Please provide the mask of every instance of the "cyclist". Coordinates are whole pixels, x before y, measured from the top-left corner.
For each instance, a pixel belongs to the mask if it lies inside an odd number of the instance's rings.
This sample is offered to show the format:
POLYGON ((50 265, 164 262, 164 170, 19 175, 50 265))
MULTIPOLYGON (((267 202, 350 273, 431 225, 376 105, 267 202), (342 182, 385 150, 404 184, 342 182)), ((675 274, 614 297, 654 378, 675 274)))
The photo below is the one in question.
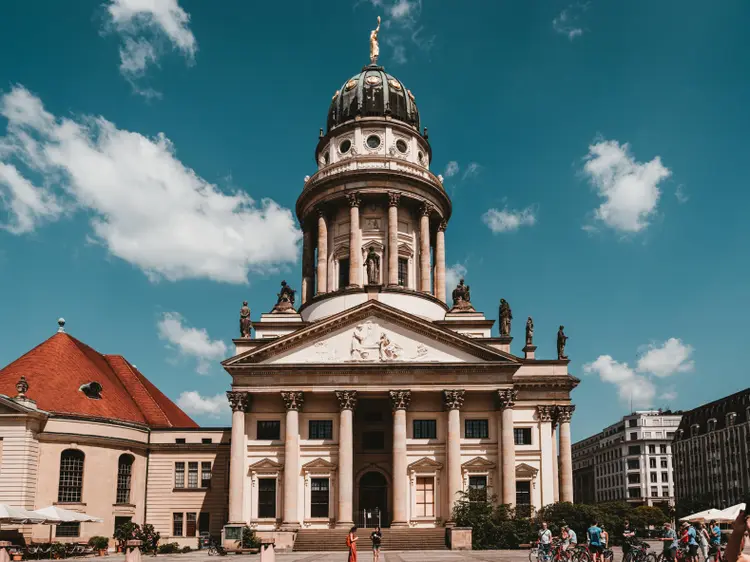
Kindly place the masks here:
POLYGON ((678 547, 678 540, 677 535, 674 529, 673 530, 670 522, 664 522, 664 531, 662 536, 659 540, 663 542, 663 553, 665 560, 674 561, 676 556, 676 552, 678 547))
POLYGON ((721 538, 722 535, 721 530, 718 524, 714 519, 709 524, 709 556, 713 556, 715 561, 718 562, 721 556, 720 550, 721 538))
POLYGON ((631 528, 630 521, 626 519, 624 522, 624 527, 622 535, 624 540, 623 541, 622 549, 623 551, 623 560, 627 555, 627 554, 632 548, 632 543, 635 542, 636 534, 636 529, 631 528))
POLYGON ((587 532, 589 548, 593 555, 593 562, 599 562, 604 549, 603 547, 602 530, 598 525, 598 521, 594 521, 587 532))
POLYGON ((547 522, 543 520, 542 527, 539 531, 539 539, 540 549, 542 552, 544 559, 548 560, 550 556, 551 547, 552 533, 548 526, 547 522))

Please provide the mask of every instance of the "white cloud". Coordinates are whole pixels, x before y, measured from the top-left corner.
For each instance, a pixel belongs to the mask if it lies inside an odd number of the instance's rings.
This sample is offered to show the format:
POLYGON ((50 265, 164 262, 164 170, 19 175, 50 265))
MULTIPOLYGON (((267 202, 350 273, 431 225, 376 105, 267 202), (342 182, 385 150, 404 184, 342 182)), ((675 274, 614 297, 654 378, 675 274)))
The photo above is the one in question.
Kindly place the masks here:
POLYGON ((154 95, 153 90, 140 88, 136 81, 143 76, 149 65, 156 64, 161 53, 161 43, 166 39, 173 47, 181 52, 189 61, 193 61, 197 48, 197 41, 189 26, 190 15, 181 8, 176 0, 109 0, 107 7, 109 23, 122 37, 123 43, 120 48, 120 70, 123 75, 133 86, 136 92, 146 95, 154 95))
POLYGON ((459 164, 455 161, 449 161, 446 166, 443 175, 447 178, 454 176, 459 172, 459 164))
POLYGON ((465 265, 457 263, 446 268, 445 278, 446 286, 446 294, 450 294, 454 288, 458 285, 460 279, 465 278, 468 271, 465 265))
POLYGON ((474 162, 470 162, 462 175, 462 180, 465 180, 469 178, 476 177, 479 173, 481 167, 478 163, 474 162))
POLYGON ((21 86, 17 86, 0 99, 0 113, 8 119, 8 133, 0 139, 0 163, 5 165, 0 187, 5 186, 0 204, 14 219, 5 227, 15 232, 28 232, 44 220, 55 220, 63 208, 79 208, 91 213, 92 238, 106 247, 110 253, 142 269, 152 280, 165 279, 172 281, 190 278, 203 278, 232 283, 246 283, 249 272, 273 272, 283 263, 295 263, 300 235, 291 212, 268 198, 257 202, 243 191, 226 193, 199 176, 177 159, 173 145, 163 133, 151 138, 119 128, 102 117, 58 118, 45 111, 40 99, 21 86), (16 173, 13 164, 23 165, 30 174, 43 180, 38 186, 16 173))
POLYGON ((584 4, 579 3, 572 4, 563 10, 558 16, 553 19, 552 24, 553 29, 558 33, 567 36, 570 41, 582 35, 584 31, 580 24, 580 20, 581 14, 588 8, 588 3, 584 4))
MULTIPOLYGON (((381 43, 389 47, 388 59, 384 59, 381 51, 380 63, 391 61, 397 64, 404 64, 408 61, 407 46, 414 46, 427 54, 435 44, 435 35, 425 34, 425 27, 419 24, 423 5, 422 0, 369 0, 369 4, 378 11, 382 10, 384 18, 382 28, 388 32, 381 35, 381 43)), ((355 7, 368 1, 366 0, 356 0, 355 7)))
POLYGON ((516 210, 508 209, 507 206, 501 210, 491 208, 482 215, 482 220, 490 229, 494 234, 505 232, 515 231, 523 226, 532 226, 536 224, 536 218, 533 207, 528 207, 522 210, 516 210))
POLYGON ((228 401, 226 395, 220 394, 213 396, 202 396, 198 391, 186 391, 181 393, 176 403, 182 409, 189 415, 205 416, 212 418, 220 418, 227 417, 229 412, 228 401))
POLYGON ((683 344, 681 340, 677 338, 670 338, 660 346, 650 345, 647 352, 638 360, 637 369, 640 372, 647 372, 652 373, 656 376, 661 378, 670 376, 676 373, 692 371, 694 368, 694 361, 690 359, 694 350, 692 346, 683 344))
POLYGON ((187 326, 182 316, 175 312, 165 312, 157 325, 160 338, 177 348, 180 354, 196 358, 199 362, 196 369, 199 374, 208 374, 212 361, 217 362, 227 357, 228 350, 226 344, 220 340, 211 340, 206 330, 187 326))
POLYGON ((419 2, 411 2, 407 0, 397 0, 390 8, 389 12, 391 16, 396 19, 407 17, 413 12, 415 7, 419 2))
POLYGON ((687 202, 689 200, 689 196, 685 193, 684 187, 682 184, 678 185, 675 191, 675 196, 677 199, 679 203, 683 204, 687 202))
POLYGON ((619 398, 626 404, 632 404, 633 408, 651 407, 656 394, 656 389, 653 383, 646 377, 636 374, 632 368, 626 363, 617 362, 610 355, 601 355, 594 362, 585 364, 583 368, 585 374, 598 374, 602 381, 611 383, 617 386, 619 398))
POLYGON ((670 390, 663 392, 659 399, 669 402, 671 402, 677 399, 678 395, 676 391, 674 389, 670 389, 670 390))
POLYGON ((618 141, 604 140, 590 146, 583 171, 604 201, 594 212, 594 218, 615 230, 627 233, 636 233, 646 228, 649 224, 649 219, 655 214, 660 194, 659 183, 671 175, 671 171, 663 165, 659 156, 646 163, 637 162, 630 153, 628 143, 620 145, 618 141))

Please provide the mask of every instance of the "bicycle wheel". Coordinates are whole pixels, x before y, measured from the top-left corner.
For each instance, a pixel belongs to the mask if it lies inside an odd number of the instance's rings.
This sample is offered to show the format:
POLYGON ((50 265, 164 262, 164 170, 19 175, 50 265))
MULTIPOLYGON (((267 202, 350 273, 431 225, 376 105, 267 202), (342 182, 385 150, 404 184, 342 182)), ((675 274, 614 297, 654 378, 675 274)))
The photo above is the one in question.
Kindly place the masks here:
POLYGON ((645 562, 657 562, 657 558, 656 554, 652 553, 649 552, 646 556, 645 558, 645 562))

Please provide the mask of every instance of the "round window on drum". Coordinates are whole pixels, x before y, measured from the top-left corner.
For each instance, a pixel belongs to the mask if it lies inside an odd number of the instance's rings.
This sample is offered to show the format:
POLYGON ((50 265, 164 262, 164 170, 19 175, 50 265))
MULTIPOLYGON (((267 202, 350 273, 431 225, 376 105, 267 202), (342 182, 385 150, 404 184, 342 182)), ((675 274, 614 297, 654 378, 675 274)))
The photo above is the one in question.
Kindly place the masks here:
POLYGON ((371 135, 367 137, 366 142, 368 147, 372 149, 375 149, 379 147, 381 143, 381 138, 377 135, 371 135))
POLYGON ((348 153, 351 148, 351 142, 348 138, 340 143, 339 148, 340 153, 344 154, 348 153))
POLYGON ((407 142, 401 139, 396 140, 396 146, 397 150, 403 154, 404 154, 408 151, 408 147, 407 142))

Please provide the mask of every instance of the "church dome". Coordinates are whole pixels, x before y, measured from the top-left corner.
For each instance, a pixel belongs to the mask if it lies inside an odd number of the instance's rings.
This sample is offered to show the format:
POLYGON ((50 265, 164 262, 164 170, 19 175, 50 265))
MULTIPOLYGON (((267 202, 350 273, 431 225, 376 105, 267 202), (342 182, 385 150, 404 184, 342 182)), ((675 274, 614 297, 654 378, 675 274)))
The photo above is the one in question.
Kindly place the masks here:
POLYGON ((364 67, 360 73, 354 76, 344 83, 334 96, 329 109, 327 124, 328 131, 346 122, 353 120, 357 117, 390 117, 410 125, 419 130, 420 123, 418 110, 413 96, 400 80, 385 72, 383 67, 373 64, 364 67))

